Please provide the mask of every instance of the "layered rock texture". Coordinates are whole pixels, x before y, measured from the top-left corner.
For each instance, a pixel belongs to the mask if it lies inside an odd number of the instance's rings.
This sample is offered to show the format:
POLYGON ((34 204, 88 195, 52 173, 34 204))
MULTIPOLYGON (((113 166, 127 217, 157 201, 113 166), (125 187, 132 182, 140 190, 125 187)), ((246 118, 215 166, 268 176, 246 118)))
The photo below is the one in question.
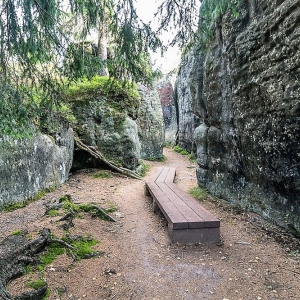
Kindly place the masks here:
POLYGON ((155 159, 163 157, 164 135, 164 126, 162 110, 159 96, 156 82, 152 87, 147 87, 140 84, 138 88, 139 93, 141 96, 141 102, 139 111, 139 115, 137 120, 138 130, 139 139, 141 143, 141 158, 148 159, 155 159))
MULTIPOLYGON (((121 110, 115 107, 110 100, 103 96, 89 94, 77 101, 73 102, 73 111, 77 121, 76 132, 82 141, 89 146, 96 146, 105 157, 129 169, 136 169, 140 162, 140 151, 141 147, 139 141, 137 123, 130 117, 136 117, 136 115, 128 114, 125 108, 121 110)), ((91 157, 80 150, 75 151, 73 168, 78 169, 96 164, 91 157)))
POLYGON ((207 188, 212 194, 262 214, 263 216, 300 233, 300 77, 300 0, 261 1, 250 0, 241 2, 238 18, 229 13, 220 17, 215 28, 215 38, 204 55, 194 49, 184 57, 179 77, 177 90, 179 107, 179 121, 180 143, 189 148, 193 141, 197 146, 198 165, 197 174, 199 185, 207 188), (194 139, 190 136, 197 125, 198 117, 201 123, 194 132, 194 139))
POLYGON ((4 206, 22 201, 36 195, 39 191, 57 186, 67 180, 72 163, 74 146, 73 131, 67 124, 60 123, 55 126, 57 130, 48 135, 37 132, 31 139, 25 139, 17 140, 6 137, 0 138, 0 176, 1 180, 0 187, 0 208, 4 206))

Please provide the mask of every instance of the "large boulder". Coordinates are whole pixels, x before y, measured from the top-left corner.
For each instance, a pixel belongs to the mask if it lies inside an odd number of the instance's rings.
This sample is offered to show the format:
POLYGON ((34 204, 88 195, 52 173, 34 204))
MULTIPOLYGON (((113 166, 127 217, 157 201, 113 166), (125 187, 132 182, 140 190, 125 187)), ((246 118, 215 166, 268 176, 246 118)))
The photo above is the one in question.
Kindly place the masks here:
POLYGON ((56 187, 67 180, 72 163, 74 146, 73 131, 66 123, 61 123, 56 128, 55 134, 43 134, 39 132, 35 132, 32 138, 16 139, 5 137, 0 138, 0 176, 1 180, 0 187, 0 207, 23 201, 34 196, 41 191, 49 188, 56 187))
MULTIPOLYGON (((197 101, 197 109, 193 109, 194 115, 202 120, 195 132, 194 140, 197 145, 198 163, 197 173, 199 185, 207 188, 212 194, 259 213, 269 219, 300 233, 300 158, 299 154, 300 142, 300 88, 299 81, 300 59, 299 49, 300 45, 299 32, 300 27, 299 8, 299 0, 271 1, 242 0, 239 10, 239 16, 235 17, 230 13, 223 14, 215 28, 215 36, 209 49, 203 54, 195 50, 190 51, 188 58, 184 58, 181 72, 185 77, 181 92, 189 103, 183 106, 179 105, 182 114, 187 114, 188 122, 178 122, 185 125, 179 130, 190 139, 191 133, 185 128, 196 126, 190 111, 193 106, 193 101, 197 101), (193 96, 192 90, 197 91, 193 96), (196 65, 197 73, 194 72, 196 65)), ((184 137, 182 142, 187 144, 184 137)))
MULTIPOLYGON (((135 121, 130 118, 125 110, 121 110, 113 106, 112 102, 106 97, 100 95, 94 96, 87 93, 86 98, 72 102, 73 112, 77 122, 76 127, 76 132, 83 142, 89 146, 96 146, 103 155, 108 159, 120 164, 120 165, 129 169, 136 169, 140 163, 140 144, 138 136, 138 129, 135 121)), ((91 156, 84 156, 80 150, 76 150, 77 153, 74 157, 74 168, 86 167, 90 165, 91 156)))

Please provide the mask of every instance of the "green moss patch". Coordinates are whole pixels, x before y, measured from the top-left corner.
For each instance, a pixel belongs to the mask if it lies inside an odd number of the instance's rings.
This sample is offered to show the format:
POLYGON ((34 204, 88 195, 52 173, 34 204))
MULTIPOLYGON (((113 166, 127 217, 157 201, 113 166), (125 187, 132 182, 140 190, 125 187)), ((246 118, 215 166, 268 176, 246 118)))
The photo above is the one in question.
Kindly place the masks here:
POLYGON ((112 177, 110 173, 107 171, 102 170, 93 174, 93 178, 97 179, 98 178, 103 178, 108 179, 112 177))
POLYGON ((98 96, 103 96, 106 100, 107 104, 116 111, 121 113, 126 111, 130 114, 136 114, 139 108, 140 104, 140 96, 138 92, 137 87, 135 84, 129 82, 116 80, 106 77, 96 76, 90 79, 83 79, 72 84, 68 89, 66 93, 68 101, 75 102, 89 100, 98 98, 98 96))
MULTIPOLYGON (((86 259, 93 258, 91 257, 99 256, 101 253, 98 251, 94 251, 91 247, 99 243, 99 241, 98 241, 90 236, 86 238, 80 238, 75 240, 70 238, 71 237, 64 237, 63 240, 75 248, 72 251, 73 255, 75 255, 77 260, 86 259)), ((67 253, 71 254, 71 250, 68 250, 67 253)))
POLYGON ((34 289, 37 290, 47 285, 47 284, 44 280, 40 279, 36 280, 29 280, 26 285, 28 285, 26 286, 34 289))
POLYGON ((64 247, 60 244, 53 242, 48 246, 43 254, 39 256, 41 263, 42 266, 45 266, 52 263, 58 256, 64 254, 65 252, 65 251, 64 247))

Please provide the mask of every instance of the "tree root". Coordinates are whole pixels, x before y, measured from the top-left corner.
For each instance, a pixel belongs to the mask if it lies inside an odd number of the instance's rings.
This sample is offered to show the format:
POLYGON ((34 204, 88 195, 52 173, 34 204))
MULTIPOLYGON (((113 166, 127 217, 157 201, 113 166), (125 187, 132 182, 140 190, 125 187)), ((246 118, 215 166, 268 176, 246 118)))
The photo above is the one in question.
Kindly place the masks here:
POLYGON ((132 177, 136 179, 141 179, 141 177, 130 169, 124 168, 119 166, 113 162, 105 158, 101 152, 97 149, 94 148, 96 147, 91 147, 84 144, 79 138, 80 137, 75 136, 74 138, 75 142, 78 147, 79 148, 87 152, 94 157, 107 165, 113 169, 121 173, 122 174, 132 177))
MULTIPOLYGON (((0 247, 0 251, 1 255, 0 260, 0 267, 1 271, 0 276, 0 296, 5 300, 11 300, 13 299, 10 294, 6 290, 6 286, 9 281, 13 279, 21 276, 25 274, 25 267, 31 262, 35 259, 36 254, 40 252, 51 240, 50 229, 43 229, 40 233, 39 237, 34 240, 28 240, 26 237, 27 232, 25 231, 20 234, 16 235, 11 235, 6 238, 1 242, 0 247)), ((29 299, 31 298, 18 298, 21 299, 29 299)), ((31 299, 40 299, 36 297, 31 299)))
POLYGON ((116 219, 115 219, 105 212, 104 210, 97 206, 93 205, 92 205, 89 207, 96 209, 97 211, 101 213, 107 218, 111 221, 113 222, 117 222, 116 219))

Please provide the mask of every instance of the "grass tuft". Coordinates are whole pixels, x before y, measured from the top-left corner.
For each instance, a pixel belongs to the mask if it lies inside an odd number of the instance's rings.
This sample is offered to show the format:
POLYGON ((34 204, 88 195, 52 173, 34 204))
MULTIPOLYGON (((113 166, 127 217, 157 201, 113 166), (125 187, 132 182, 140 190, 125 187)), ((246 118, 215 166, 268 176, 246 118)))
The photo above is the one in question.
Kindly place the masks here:
POLYGON ((194 187, 189 190, 189 194, 196 199, 196 200, 200 202, 204 201, 207 197, 207 194, 206 190, 198 186, 194 187))
POLYGON ((110 179, 112 177, 110 173, 106 171, 102 170, 98 172, 94 174, 93 173, 93 178, 97 179, 98 178, 110 179))

